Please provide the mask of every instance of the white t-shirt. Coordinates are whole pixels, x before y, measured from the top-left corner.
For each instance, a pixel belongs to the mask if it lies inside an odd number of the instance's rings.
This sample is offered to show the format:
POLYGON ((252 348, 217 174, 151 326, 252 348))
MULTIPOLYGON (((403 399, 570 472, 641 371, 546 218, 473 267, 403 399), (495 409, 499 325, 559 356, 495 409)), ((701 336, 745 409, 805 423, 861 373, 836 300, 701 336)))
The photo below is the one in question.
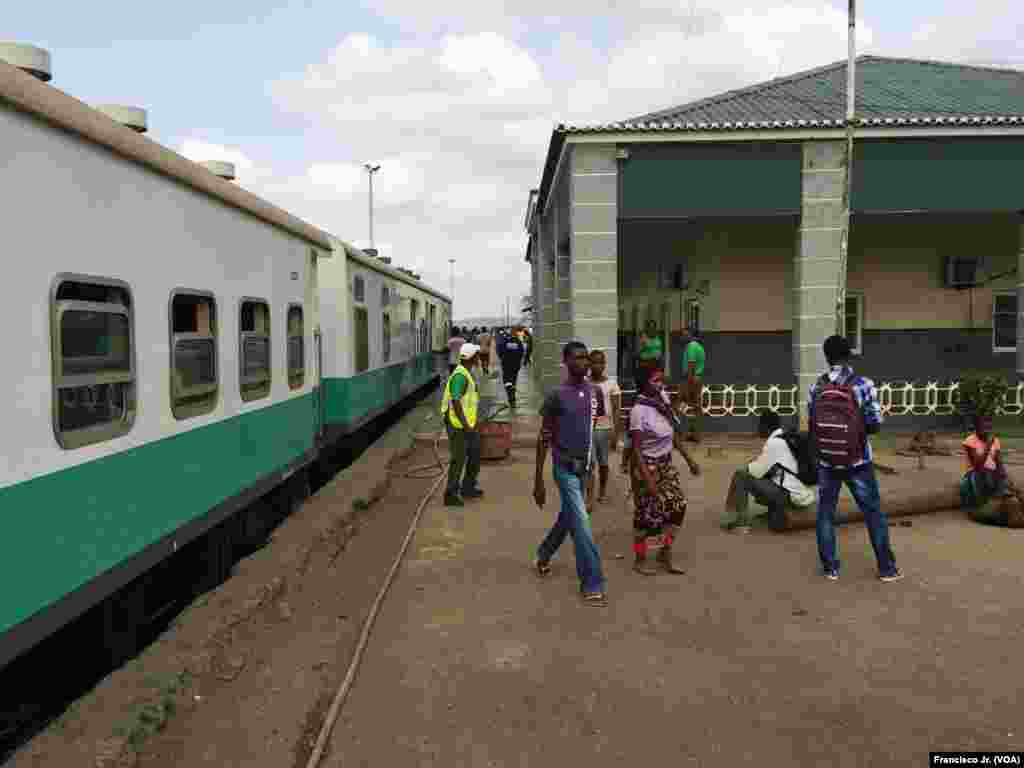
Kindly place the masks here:
POLYGON ((610 379, 605 379, 603 382, 597 382, 591 381, 591 383, 601 394, 603 401, 603 415, 598 416, 595 422, 595 429, 604 430, 611 430, 614 425, 613 418, 618 418, 613 409, 612 396, 617 395, 621 395, 621 390, 616 382, 610 379))
POLYGON ((816 498, 815 491, 803 484, 797 476, 798 467, 796 459, 785 440, 781 437, 783 430, 778 428, 770 435, 757 459, 748 465, 748 471, 756 478, 764 478, 777 464, 789 471, 781 472, 776 469, 777 476, 773 477, 774 482, 779 482, 778 474, 781 474, 781 486, 789 492, 792 503, 798 507, 805 507, 815 502, 816 498))

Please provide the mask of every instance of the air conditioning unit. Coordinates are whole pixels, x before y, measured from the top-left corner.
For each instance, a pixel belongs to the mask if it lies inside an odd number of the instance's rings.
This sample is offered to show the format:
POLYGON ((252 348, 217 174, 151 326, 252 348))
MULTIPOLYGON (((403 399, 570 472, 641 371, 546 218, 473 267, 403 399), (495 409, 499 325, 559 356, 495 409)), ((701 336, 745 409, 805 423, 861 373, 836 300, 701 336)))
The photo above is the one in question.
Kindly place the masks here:
POLYGON ((945 287, 957 289, 976 286, 979 280, 980 264, 980 257, 949 256, 946 263, 945 280, 945 287))

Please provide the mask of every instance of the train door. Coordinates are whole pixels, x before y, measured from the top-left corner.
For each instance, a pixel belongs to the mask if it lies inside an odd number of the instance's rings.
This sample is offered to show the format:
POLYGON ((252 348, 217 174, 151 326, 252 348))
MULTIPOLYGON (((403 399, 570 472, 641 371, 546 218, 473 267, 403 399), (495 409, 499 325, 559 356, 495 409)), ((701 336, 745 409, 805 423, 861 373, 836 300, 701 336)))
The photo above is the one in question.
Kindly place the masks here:
POLYGON ((319 308, 318 269, 318 255, 316 249, 311 249, 309 279, 307 283, 305 301, 311 321, 313 332, 313 347, 315 371, 313 382, 314 434, 319 438, 323 436, 325 420, 325 399, 323 391, 323 366, 322 335, 319 308))

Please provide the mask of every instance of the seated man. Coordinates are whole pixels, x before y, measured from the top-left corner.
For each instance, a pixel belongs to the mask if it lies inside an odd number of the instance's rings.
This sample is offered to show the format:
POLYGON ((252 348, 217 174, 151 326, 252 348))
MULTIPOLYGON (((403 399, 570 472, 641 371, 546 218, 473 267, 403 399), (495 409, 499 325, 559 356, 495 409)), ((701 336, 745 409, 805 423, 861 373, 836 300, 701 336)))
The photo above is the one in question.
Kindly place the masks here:
POLYGON ((786 505, 800 508, 809 506, 816 501, 816 493, 799 479, 797 460, 784 438, 779 415, 773 411, 765 410, 759 416, 758 434, 766 441, 759 456, 750 464, 734 473, 726 503, 726 514, 723 520, 723 527, 742 533, 750 533, 751 516, 748 512, 748 494, 752 495, 761 504, 767 506, 771 520, 781 520, 786 505))

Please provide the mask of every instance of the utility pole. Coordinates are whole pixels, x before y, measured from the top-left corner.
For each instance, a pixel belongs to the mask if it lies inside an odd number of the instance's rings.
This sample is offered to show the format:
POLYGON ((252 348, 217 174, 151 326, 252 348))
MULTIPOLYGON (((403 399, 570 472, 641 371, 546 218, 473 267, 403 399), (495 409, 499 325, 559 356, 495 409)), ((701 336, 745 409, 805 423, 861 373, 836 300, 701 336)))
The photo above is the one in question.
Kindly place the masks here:
POLYGON ((368 172, 369 184, 369 229, 370 249, 376 256, 376 251, 374 242, 373 221, 373 175, 380 170, 380 165, 374 165, 370 163, 364 163, 363 167, 368 172))
POLYGON ((851 199, 852 195, 856 75, 856 0, 848 0, 848 45, 846 127, 846 150, 844 202, 840 249, 840 261, 837 285, 836 332, 840 335, 845 335, 845 306, 851 213, 851 199))

